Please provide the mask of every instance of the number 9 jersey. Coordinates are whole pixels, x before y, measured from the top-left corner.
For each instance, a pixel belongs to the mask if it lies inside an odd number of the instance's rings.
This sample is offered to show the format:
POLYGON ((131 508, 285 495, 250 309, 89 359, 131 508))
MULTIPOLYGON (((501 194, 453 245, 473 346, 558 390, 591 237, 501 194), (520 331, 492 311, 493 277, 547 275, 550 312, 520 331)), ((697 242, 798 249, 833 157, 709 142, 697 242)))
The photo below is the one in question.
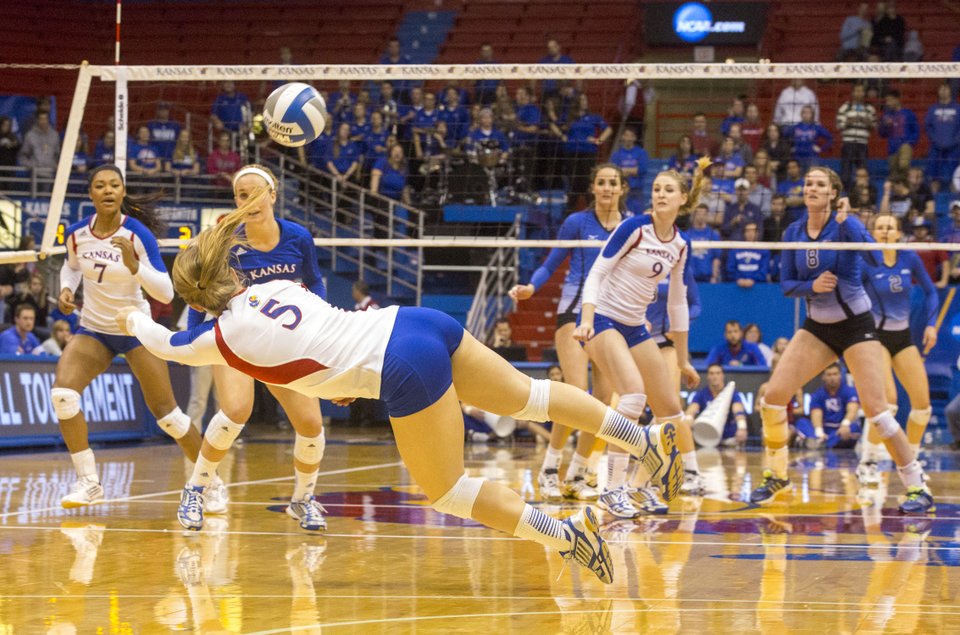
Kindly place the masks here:
POLYGON ((150 309, 141 288, 161 302, 171 302, 174 296, 173 286, 160 254, 157 240, 141 222, 128 216, 122 216, 119 228, 109 235, 99 236, 93 230, 96 214, 69 227, 64 235, 68 254, 60 273, 61 289, 68 288, 75 293, 83 280, 84 284, 84 300, 80 318, 80 326, 95 332, 113 335, 123 335, 115 323, 115 315, 124 307, 135 305, 146 315, 150 315, 150 309), (137 275, 132 274, 123 262, 122 251, 110 242, 115 237, 121 237, 131 241, 139 265, 137 275))

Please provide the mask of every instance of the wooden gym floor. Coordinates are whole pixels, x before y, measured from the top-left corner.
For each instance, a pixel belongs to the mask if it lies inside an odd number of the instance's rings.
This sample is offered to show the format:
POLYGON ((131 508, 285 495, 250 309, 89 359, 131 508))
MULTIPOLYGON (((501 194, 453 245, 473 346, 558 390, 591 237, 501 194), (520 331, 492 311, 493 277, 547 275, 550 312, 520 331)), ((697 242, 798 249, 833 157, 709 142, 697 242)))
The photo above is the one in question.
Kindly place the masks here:
MULTIPOLYGON (((109 503, 82 510, 62 510, 57 502, 74 478, 66 452, 5 454, 0 464, 0 634, 269 633, 601 633, 960 633, 960 460, 945 451, 929 453, 928 466, 938 498, 937 516, 908 520, 895 513, 901 488, 895 477, 879 492, 880 505, 858 504, 852 454, 793 455, 794 499, 761 511, 739 501, 759 476, 759 454, 699 453, 713 492, 699 504, 676 504, 668 516, 616 523, 601 515, 615 561, 615 584, 605 586, 574 564, 563 569, 559 555, 477 525, 434 513, 401 465, 395 449, 383 436, 350 434, 332 428, 317 492, 329 515, 327 535, 305 533, 282 511, 291 490, 292 435, 255 438, 236 447, 224 465, 232 501, 226 516, 209 516, 203 532, 185 533, 174 518, 185 471, 178 449, 171 444, 102 448, 96 451, 109 503)), ((543 452, 532 445, 467 447, 468 471, 523 489, 527 469, 534 478, 543 452)), ((577 505, 544 506, 553 513, 569 514, 577 505)))

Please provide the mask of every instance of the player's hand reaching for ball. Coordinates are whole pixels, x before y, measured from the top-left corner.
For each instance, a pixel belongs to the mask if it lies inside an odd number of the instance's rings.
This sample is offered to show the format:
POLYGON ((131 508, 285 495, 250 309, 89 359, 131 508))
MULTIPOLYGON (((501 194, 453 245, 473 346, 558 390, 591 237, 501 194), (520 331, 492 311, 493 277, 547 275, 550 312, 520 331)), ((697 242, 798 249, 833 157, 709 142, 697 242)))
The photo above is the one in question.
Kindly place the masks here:
POLYGON ((133 313, 139 312, 139 308, 132 306, 128 306, 119 310, 115 318, 118 327, 121 332, 126 335, 133 335, 128 331, 127 320, 128 316, 133 313))
POLYGON ((833 273, 829 271, 824 271, 814 281, 812 288, 815 293, 825 293, 833 291, 836 288, 838 280, 837 276, 833 273))
POLYGON ((137 274, 139 267, 139 263, 135 253, 133 244, 129 239, 115 235, 111 240, 111 245, 118 248, 121 252, 123 263, 133 275, 137 274))
POLYGON ((58 299, 58 307, 60 311, 66 315, 72 314, 76 308, 74 292, 68 288, 63 288, 60 293, 58 299))

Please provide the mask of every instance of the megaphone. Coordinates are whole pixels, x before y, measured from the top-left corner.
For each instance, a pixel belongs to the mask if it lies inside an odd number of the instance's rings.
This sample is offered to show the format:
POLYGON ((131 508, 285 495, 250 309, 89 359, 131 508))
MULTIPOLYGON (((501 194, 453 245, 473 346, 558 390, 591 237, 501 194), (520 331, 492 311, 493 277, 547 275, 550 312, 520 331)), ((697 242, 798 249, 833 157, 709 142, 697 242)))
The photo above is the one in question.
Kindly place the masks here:
POLYGON ((502 416, 487 412, 484 415, 484 421, 493 431, 498 438, 505 438, 511 436, 515 430, 517 426, 516 420, 512 417, 508 416, 502 416))
POLYGON ((723 432, 729 413, 735 388, 735 381, 730 381, 724 388, 710 403, 705 410, 698 415, 694 422, 693 429, 693 435, 696 443, 704 447, 713 448, 718 447, 723 437, 723 432))

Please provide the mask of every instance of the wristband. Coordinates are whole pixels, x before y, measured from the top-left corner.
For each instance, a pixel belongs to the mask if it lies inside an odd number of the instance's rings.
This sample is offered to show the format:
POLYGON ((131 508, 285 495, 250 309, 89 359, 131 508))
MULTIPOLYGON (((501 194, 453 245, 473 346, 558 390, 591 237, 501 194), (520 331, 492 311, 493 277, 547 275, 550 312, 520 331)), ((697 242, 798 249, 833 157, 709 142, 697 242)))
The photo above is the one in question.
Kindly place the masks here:
POLYGON ((851 423, 848 419, 843 419, 840 424, 840 427, 850 427, 851 423))
POLYGON ((737 430, 746 430, 747 428, 747 423, 745 419, 744 418, 740 418, 736 420, 737 430))

